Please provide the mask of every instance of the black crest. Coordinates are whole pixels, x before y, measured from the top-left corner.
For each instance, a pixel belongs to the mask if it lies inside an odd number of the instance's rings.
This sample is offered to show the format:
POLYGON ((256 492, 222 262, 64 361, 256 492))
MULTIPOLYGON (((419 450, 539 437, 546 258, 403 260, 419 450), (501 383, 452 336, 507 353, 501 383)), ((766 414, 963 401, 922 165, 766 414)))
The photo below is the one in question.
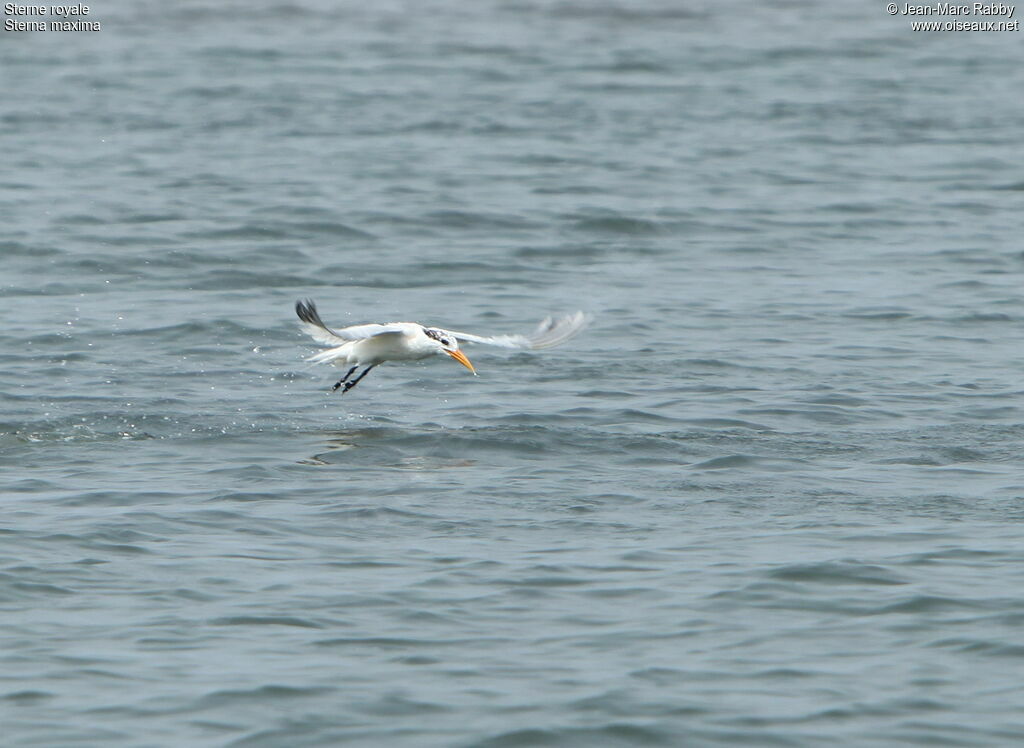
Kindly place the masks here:
POLYGON ((445 336, 444 332, 438 329, 424 328, 424 333, 429 337, 438 341, 443 345, 447 346, 451 345, 451 340, 445 336))

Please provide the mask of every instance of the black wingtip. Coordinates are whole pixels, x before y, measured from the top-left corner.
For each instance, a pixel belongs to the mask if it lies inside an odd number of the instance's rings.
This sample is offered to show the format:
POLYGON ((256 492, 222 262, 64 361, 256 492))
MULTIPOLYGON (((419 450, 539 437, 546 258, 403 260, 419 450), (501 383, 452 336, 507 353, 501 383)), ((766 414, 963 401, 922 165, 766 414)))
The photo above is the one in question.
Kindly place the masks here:
POLYGON ((304 300, 298 300, 295 305, 295 312, 301 321, 319 326, 323 326, 314 302, 309 298, 304 300))

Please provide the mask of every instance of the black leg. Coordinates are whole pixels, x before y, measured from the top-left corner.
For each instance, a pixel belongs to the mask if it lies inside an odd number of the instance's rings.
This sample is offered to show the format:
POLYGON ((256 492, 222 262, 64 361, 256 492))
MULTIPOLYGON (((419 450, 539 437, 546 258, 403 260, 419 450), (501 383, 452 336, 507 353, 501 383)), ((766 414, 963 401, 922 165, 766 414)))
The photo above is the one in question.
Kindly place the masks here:
POLYGON ((357 377, 353 380, 346 383, 344 388, 343 393, 347 392, 359 383, 376 365, 370 365, 357 377))
POLYGON ((332 391, 333 392, 340 388, 349 378, 358 367, 353 365, 348 371, 337 383, 333 386, 332 391))

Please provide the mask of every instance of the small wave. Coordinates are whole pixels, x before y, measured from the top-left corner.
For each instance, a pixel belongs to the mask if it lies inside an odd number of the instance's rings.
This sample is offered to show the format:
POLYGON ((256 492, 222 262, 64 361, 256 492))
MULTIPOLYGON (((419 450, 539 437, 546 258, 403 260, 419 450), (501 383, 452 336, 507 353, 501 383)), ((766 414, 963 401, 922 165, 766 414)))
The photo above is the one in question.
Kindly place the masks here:
POLYGON ((204 695, 188 708, 188 712, 219 708, 227 705, 241 703, 274 704, 287 699, 298 699, 332 693, 336 689, 329 687, 301 687, 272 684, 249 689, 230 689, 220 690, 204 695))
POLYGON ((738 419, 720 418, 695 418, 685 420, 685 423, 706 428, 721 429, 746 429, 758 431, 772 431, 772 427, 758 423, 738 419))
POLYGON ((1016 322, 1015 318, 1005 313, 995 313, 975 312, 951 318, 951 321, 960 323, 971 324, 998 322, 1016 322))
POLYGON ((881 566, 852 562, 830 561, 830 562, 790 564, 770 570, 766 575, 774 579, 825 584, 858 584, 881 585, 898 585, 909 584, 908 580, 881 566))
POLYGON ((881 308, 877 309, 872 309, 852 310, 841 315, 846 318, 853 319, 881 321, 898 321, 911 318, 913 315, 910 311, 900 308, 881 308))
POLYGON ((645 219, 623 216, 596 217, 579 219, 575 221, 574 226, 577 230, 592 233, 634 235, 650 235, 663 233, 665 227, 658 222, 645 219))
POLYGON ((928 644, 929 647, 948 649, 972 655, 979 655, 999 658, 1006 657, 1024 657, 1024 645, 1009 642, 978 639, 963 637, 954 637, 937 640, 928 644))
POLYGON ((926 613, 961 612, 967 610, 984 610, 990 607, 986 601, 935 595, 917 594, 900 601, 881 606, 877 609, 876 613, 883 614, 903 613, 908 614, 926 613))
POLYGON ((402 217, 394 216, 390 218, 390 222, 420 223, 432 226, 462 229, 529 229, 542 228, 542 225, 518 215, 494 213, 444 210, 446 211, 434 211, 418 217, 402 217))
POLYGON ((364 240, 375 239, 374 235, 336 221, 266 221, 239 225, 227 228, 207 229, 200 231, 188 232, 185 236, 190 239, 206 241, 268 239, 354 238, 364 240))
POLYGON ((605 748, 633 748, 639 746, 680 746, 680 734, 675 731, 628 723, 610 723, 602 726, 550 728, 520 728, 497 734, 474 742, 472 748, 538 748, 548 746, 601 746, 605 748))
POLYGON ((208 624, 216 626, 280 626, 315 629, 323 629, 324 625, 308 619, 289 616, 230 616, 210 620, 208 624))
POLYGON ((33 245, 21 242, 8 240, 4 241, 0 241, 0 255, 5 257, 22 256, 31 258, 52 257, 61 254, 60 250, 49 247, 33 245))
POLYGON ((756 456, 739 454, 714 458, 690 465, 688 469, 699 470, 725 470, 741 468, 757 468, 774 472, 793 470, 808 464, 803 460, 760 457, 756 456))
POLYGON ((35 704, 53 698, 56 694, 51 692, 27 689, 29 690, 14 691, 6 694, 0 695, 0 700, 9 701, 21 705, 35 704))

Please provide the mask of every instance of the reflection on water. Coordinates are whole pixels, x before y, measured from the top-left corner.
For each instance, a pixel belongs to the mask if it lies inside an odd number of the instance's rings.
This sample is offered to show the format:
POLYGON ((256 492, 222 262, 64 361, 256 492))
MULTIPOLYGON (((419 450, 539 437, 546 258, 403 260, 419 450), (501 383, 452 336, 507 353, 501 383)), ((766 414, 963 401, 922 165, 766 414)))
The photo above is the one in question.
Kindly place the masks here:
POLYGON ((373 465, 380 467, 417 471, 425 471, 474 466, 477 460, 461 458, 438 454, 405 454, 406 450, 393 443, 399 441, 412 442, 416 449, 422 449, 424 438, 431 443, 430 447, 436 451, 443 449, 435 443, 439 437, 436 433, 396 434, 399 430, 378 428, 335 430, 324 432, 320 435, 321 449, 308 458, 297 460, 298 464, 321 466, 349 464, 362 466, 373 465), (358 451, 358 455, 351 454, 358 451))
POLYGON ((396 468, 410 470, 420 470, 424 471, 462 467, 470 467, 476 464, 476 460, 464 459, 445 459, 422 456, 410 456, 402 459, 396 468))

